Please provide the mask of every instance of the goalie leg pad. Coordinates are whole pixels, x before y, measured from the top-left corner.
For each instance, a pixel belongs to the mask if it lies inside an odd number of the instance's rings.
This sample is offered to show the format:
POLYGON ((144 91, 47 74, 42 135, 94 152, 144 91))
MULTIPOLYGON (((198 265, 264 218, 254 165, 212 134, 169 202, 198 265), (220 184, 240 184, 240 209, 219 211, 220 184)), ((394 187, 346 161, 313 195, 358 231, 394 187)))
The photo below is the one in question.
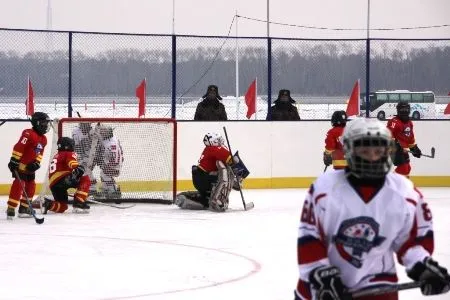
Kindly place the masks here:
POLYGON ((200 202, 201 196, 199 192, 195 191, 186 191, 188 192, 184 192, 177 194, 175 202, 176 205, 183 209, 196 210, 201 210, 205 209, 205 206, 200 202))
POLYGON ((212 189, 211 194, 209 201, 209 207, 212 211, 223 212, 228 209, 229 199, 229 195, 231 191, 233 183, 233 177, 231 168, 220 161, 216 161, 216 165, 218 169, 218 179, 216 184, 214 184, 212 189))

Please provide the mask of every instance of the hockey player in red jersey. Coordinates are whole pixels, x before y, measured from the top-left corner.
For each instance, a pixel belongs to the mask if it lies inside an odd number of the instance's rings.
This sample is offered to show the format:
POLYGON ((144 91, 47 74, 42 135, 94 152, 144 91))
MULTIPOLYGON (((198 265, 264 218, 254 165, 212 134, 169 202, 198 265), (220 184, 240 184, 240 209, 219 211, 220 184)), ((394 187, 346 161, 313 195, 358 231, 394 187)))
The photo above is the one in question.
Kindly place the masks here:
POLYGON ((342 142, 342 135, 347 122, 347 115, 345 111, 335 111, 332 115, 331 119, 331 123, 333 127, 328 131, 325 140, 325 150, 323 154, 323 161, 326 167, 332 164, 334 169, 341 169, 346 167, 347 163, 344 157, 343 147, 342 142))
MULTIPOLYGON (((375 287, 389 286, 397 283, 398 279, 394 257, 405 267, 408 276, 415 281, 421 282, 421 291, 423 295, 434 295, 446 293, 450 288, 450 277, 446 269, 438 264, 432 257, 434 244, 431 212, 423 196, 406 177, 390 171, 391 165, 390 150, 393 143, 390 132, 383 123, 375 119, 358 118, 348 123, 343 134, 344 151, 348 165, 345 169, 322 173, 311 186, 303 204, 298 231, 297 250, 299 277, 294 299, 307 299, 332 300, 347 299, 352 293, 375 287)), ((357 299, 386 300, 398 299, 397 291, 381 295, 365 296, 357 299)))
POLYGON ((45 135, 48 132, 50 119, 46 113, 40 112, 35 112, 31 118, 32 128, 23 130, 18 142, 14 145, 12 155, 8 167, 13 174, 14 180, 11 187, 7 204, 8 206, 6 213, 8 219, 12 219, 15 215, 15 208, 19 205, 18 214, 19 217, 31 217, 31 209, 28 205, 24 195, 22 186, 19 180, 23 181, 26 193, 31 201, 35 193, 36 186, 35 179, 35 172, 39 169, 44 152, 45 147, 47 144, 47 139, 45 135), (20 179, 14 175, 15 170, 19 173, 20 179))
POLYGON ((411 169, 408 151, 415 157, 420 158, 421 156, 421 151, 415 141, 413 126, 413 124, 409 117, 410 111, 410 105, 405 101, 399 101, 396 107, 397 111, 397 115, 387 122, 387 126, 390 130, 395 141, 395 149, 393 162, 396 167, 394 172, 407 176, 410 174, 411 169))
POLYGON ((177 195, 176 203, 180 208, 189 209, 203 209, 208 208, 214 211, 223 212, 228 208, 228 197, 234 184, 241 184, 236 182, 234 176, 236 173, 241 180, 245 178, 250 174, 237 153, 232 157, 231 153, 224 145, 224 140, 222 136, 216 133, 207 133, 203 140, 205 147, 199 159, 198 165, 192 166, 192 178, 194 186, 198 191, 190 191, 181 193, 177 195))
POLYGON ((66 211, 68 207, 68 188, 75 188, 73 207, 76 212, 87 212, 90 208, 86 201, 90 186, 90 180, 89 176, 85 175, 85 168, 77 162, 77 155, 74 151, 75 142, 72 138, 66 137, 59 138, 57 143, 58 151, 53 158, 50 164, 49 171, 49 184, 54 200, 45 199, 44 206, 44 215, 49 211, 57 213, 62 213, 66 211))

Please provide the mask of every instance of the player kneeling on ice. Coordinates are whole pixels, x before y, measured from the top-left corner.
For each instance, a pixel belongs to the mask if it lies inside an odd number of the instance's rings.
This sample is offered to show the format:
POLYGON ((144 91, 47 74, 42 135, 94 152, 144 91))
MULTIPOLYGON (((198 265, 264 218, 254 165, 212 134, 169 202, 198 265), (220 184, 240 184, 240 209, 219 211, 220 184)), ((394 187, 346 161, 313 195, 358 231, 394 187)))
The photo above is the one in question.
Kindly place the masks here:
MULTIPOLYGON (((304 202, 300 223, 297 250, 299 277, 294 299, 348 299, 351 294, 377 288, 395 285, 398 280, 394 257, 406 268, 407 276, 420 283, 422 295, 436 295, 448 292, 450 287, 450 277, 446 269, 438 264, 432 257, 434 244, 431 212, 422 195, 406 177, 390 171, 392 164, 390 154, 393 145, 390 131, 377 119, 359 118, 348 123, 343 134, 344 151, 348 166, 344 169, 323 173, 311 186, 304 202)), ((398 299, 398 293, 391 288, 386 294, 366 296, 357 299, 398 299)))
POLYGON ((45 199, 43 213, 45 214, 49 211, 57 213, 62 213, 66 211, 68 207, 68 188, 75 188, 74 200, 73 204, 74 212, 88 212, 90 207, 86 202, 90 185, 90 181, 89 176, 83 175, 85 171, 84 167, 80 165, 77 159, 77 155, 74 151, 74 139, 67 137, 62 137, 58 139, 57 146, 58 151, 53 158, 50 164, 49 171, 49 184, 54 200, 45 199))
POLYGON ((237 153, 232 157, 230 152, 224 145, 224 140, 220 134, 214 133, 207 133, 204 137, 203 141, 205 146, 197 165, 192 166, 192 178, 194 186, 197 190, 185 192, 178 194, 175 202, 180 208, 187 209, 209 209, 213 211, 222 212, 227 210, 229 202, 229 195, 232 188, 236 189, 240 189, 240 185, 243 179, 249 175, 249 172, 245 166, 237 153))

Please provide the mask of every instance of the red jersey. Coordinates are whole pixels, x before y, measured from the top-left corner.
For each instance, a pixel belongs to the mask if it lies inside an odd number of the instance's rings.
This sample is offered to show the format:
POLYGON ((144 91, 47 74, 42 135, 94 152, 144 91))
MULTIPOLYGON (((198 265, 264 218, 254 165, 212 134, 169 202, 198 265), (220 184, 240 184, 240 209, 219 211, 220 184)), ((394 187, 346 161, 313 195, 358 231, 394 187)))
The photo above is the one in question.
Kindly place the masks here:
POLYGON ((71 173, 73 169, 78 168, 79 164, 77 160, 77 153, 70 151, 60 151, 55 154, 50 164, 49 171, 49 186, 52 187, 56 183, 62 178, 71 173))
POLYGON ((31 174, 35 172, 26 171, 26 165, 32 163, 36 161, 40 163, 43 157, 44 149, 47 144, 47 139, 45 135, 40 135, 32 129, 25 129, 22 134, 18 142, 13 147, 12 157, 19 161, 19 172, 27 174, 31 174))
POLYGON ((403 122, 397 117, 393 117, 395 118, 390 119, 387 124, 387 128, 390 129, 393 138, 398 141, 402 148, 407 149, 416 145, 415 140, 413 128, 413 124, 411 120, 406 121, 408 122, 403 122))
POLYGON ((334 169, 341 169, 347 167, 347 161, 345 160, 342 141, 342 135, 345 127, 337 126, 330 129, 327 133, 325 140, 325 152, 332 155, 332 162, 334 169))
POLYGON ((204 171, 208 173, 210 172, 217 171, 216 161, 220 160, 225 163, 228 163, 231 159, 231 155, 228 149, 224 147, 220 146, 206 146, 203 151, 199 160, 198 167, 204 171))

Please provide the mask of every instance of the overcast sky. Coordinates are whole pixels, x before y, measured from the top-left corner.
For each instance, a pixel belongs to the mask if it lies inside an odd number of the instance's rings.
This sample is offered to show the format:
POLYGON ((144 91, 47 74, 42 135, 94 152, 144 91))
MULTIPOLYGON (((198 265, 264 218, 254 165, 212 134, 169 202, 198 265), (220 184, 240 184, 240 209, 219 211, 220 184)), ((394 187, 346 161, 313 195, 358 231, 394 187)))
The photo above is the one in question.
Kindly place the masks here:
MULTIPOLYGON (((51 0, 53 30, 167 34, 172 34, 173 0, 51 0)), ((338 28, 366 28, 367 20, 367 0, 269 0, 270 21, 303 26, 338 28)), ((266 20, 267 12, 267 0, 175 0, 175 34, 212 35, 226 36, 236 10, 239 15, 266 20)), ((391 28, 425 26, 450 24, 450 0, 370 0, 370 28, 391 28)), ((49 0, 0 0, 0 28, 47 29, 47 7, 49 0)), ((274 37, 323 38, 366 38, 366 31, 339 31, 306 29, 272 24, 270 28, 270 35, 274 37)), ((450 27, 414 30, 378 31, 371 32, 371 37, 414 38, 450 38, 450 27)), ((238 36, 267 36, 267 23, 238 18, 238 36)), ((231 34, 236 34, 234 25, 231 34)))

